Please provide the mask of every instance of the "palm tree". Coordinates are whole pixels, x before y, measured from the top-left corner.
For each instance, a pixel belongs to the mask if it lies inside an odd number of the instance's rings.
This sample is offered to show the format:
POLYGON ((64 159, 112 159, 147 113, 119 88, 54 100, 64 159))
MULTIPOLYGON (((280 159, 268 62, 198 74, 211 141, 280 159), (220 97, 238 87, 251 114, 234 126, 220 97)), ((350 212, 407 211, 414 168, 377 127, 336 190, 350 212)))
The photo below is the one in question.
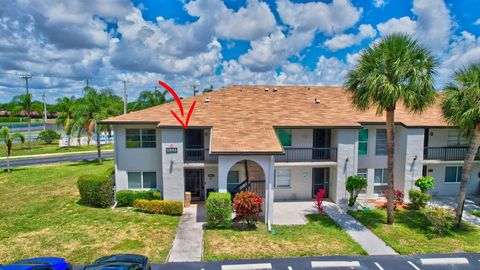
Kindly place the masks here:
POLYGON ((93 133, 94 130, 97 138, 96 141, 97 146, 98 162, 101 163, 102 161, 101 153, 100 130, 99 122, 107 118, 112 116, 119 115, 122 113, 123 104, 120 98, 114 95, 113 91, 107 89, 98 91, 93 88, 88 88, 90 89, 86 89, 86 93, 84 99, 83 108, 87 121, 87 132, 93 133))
POLYGON ((15 105, 15 112, 18 112, 22 110, 25 110, 28 117, 28 147, 30 151, 32 149, 31 130, 31 113, 32 99, 32 95, 29 93, 26 94, 23 94, 15 96, 12 101, 15 105))
POLYGON ((25 137, 20 133, 16 133, 10 134, 9 129, 9 128, 5 126, 0 129, 0 140, 2 140, 6 148, 6 156, 7 168, 7 172, 11 172, 9 159, 11 152, 13 144, 13 140, 15 139, 19 139, 23 144, 25 140, 25 137))
POLYGON ((380 115, 386 111, 388 183, 386 195, 387 199, 387 224, 393 224, 394 218, 394 204, 393 200, 394 178, 394 120, 395 110, 398 102, 402 102, 410 112, 419 113, 423 111, 435 102, 436 93, 433 87, 432 83, 437 63, 429 50, 423 47, 414 39, 407 35, 401 34, 394 34, 385 37, 379 42, 366 49, 361 55, 359 61, 353 70, 348 73, 345 86, 352 95, 352 102, 359 110, 366 110, 372 107, 376 107, 376 112, 380 115))
POLYGON ((462 171, 462 177, 456 212, 456 220, 455 224, 458 229, 462 219, 463 205, 466 195, 469 179, 471 174, 472 166, 480 144, 480 63, 470 65, 467 69, 458 70, 454 77, 455 83, 452 83, 444 89, 442 108, 444 118, 451 124, 459 128, 465 136, 471 137, 469 149, 464 160, 464 165, 462 171))
POLYGON ((73 114, 75 103, 75 98, 73 97, 65 97, 57 99, 57 106, 58 110, 60 113, 57 119, 57 124, 62 124, 68 140, 67 143, 67 150, 70 146, 71 136, 73 128, 73 114))
POLYGON ((151 107, 162 104, 166 102, 166 96, 168 92, 167 90, 163 91, 163 92, 156 89, 153 91, 142 91, 139 96, 135 105, 134 110, 139 110, 151 107))

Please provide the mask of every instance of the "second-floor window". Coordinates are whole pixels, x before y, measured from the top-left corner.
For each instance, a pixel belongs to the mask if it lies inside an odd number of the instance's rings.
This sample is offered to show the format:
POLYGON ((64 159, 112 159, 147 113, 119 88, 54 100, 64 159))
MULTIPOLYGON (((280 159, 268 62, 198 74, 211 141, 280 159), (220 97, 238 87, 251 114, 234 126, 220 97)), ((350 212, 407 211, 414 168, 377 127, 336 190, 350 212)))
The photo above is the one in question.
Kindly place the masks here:
POLYGON ((447 146, 464 146, 469 144, 468 139, 461 134, 458 129, 449 129, 448 131, 448 135, 447 146))
POLYGON ((375 154, 378 155, 386 155, 387 153, 387 134, 386 129, 377 129, 376 132, 376 137, 375 154))
POLYGON ((126 147, 129 148, 155 148, 156 146, 156 130, 154 129, 126 129, 126 147))
POLYGON ((361 130, 360 128, 358 139, 358 154, 361 155, 367 155, 368 151, 368 129, 362 128, 361 130))
POLYGON ((462 176, 462 171, 463 167, 461 166, 452 166, 450 167, 446 167, 445 174, 445 182, 452 183, 456 183, 461 182, 462 176))
POLYGON ((292 145, 292 130, 290 129, 277 129, 276 132, 283 147, 287 146, 287 147, 292 145))

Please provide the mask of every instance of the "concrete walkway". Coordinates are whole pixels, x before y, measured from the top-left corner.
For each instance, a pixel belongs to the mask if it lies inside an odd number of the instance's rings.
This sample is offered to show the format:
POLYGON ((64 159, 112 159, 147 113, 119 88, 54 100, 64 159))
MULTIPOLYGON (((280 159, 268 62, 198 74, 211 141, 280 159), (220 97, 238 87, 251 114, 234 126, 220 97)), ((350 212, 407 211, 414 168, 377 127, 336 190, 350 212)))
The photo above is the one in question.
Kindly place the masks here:
POLYGON ((201 261, 203 250, 203 225, 205 222, 205 214, 204 205, 199 203, 200 204, 193 204, 188 208, 184 208, 183 214, 178 228, 175 237, 172 248, 167 259, 168 262, 192 262, 201 261))
MULTIPOLYGON (((480 226, 480 218, 467 212, 474 211, 480 211, 480 206, 477 204, 479 199, 478 197, 468 197, 465 201, 463 214, 462 216, 462 220, 469 222, 475 225, 480 226)), ((448 208, 455 210, 457 205, 457 196, 438 196, 432 198, 432 203, 441 207, 448 208)))
POLYGON ((340 226, 351 236, 353 240, 360 244, 361 247, 370 255, 396 255, 397 253, 382 240, 353 217, 347 214, 335 204, 330 202, 324 202, 323 204, 326 213, 340 226))

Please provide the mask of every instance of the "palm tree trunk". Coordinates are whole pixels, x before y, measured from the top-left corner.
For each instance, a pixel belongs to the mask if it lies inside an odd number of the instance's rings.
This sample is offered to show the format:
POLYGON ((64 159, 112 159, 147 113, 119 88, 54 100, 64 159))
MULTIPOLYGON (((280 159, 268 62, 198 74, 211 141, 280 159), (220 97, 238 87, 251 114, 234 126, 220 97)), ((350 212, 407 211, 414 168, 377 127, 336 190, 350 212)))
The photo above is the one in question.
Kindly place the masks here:
POLYGON ((98 163, 102 163, 101 149, 100 138, 100 133, 98 127, 96 126, 95 128, 97 139, 96 138, 97 144, 97 151, 98 159, 98 163))
POLYGON ((10 167, 9 154, 9 150, 7 144, 8 144, 5 140, 6 148, 6 158, 7 168, 7 172, 9 173, 11 172, 10 167))
POLYGON ((390 109, 386 111, 387 142, 387 173, 388 183, 386 195, 387 199, 387 224, 393 224, 394 220, 394 191, 393 193, 394 187, 394 113, 394 109, 390 109))
POLYGON ((71 148, 70 147, 71 134, 70 136, 70 134, 67 134, 67 149, 71 148))
POLYGON ((480 143, 480 124, 477 124, 473 133, 470 144, 468 152, 465 158, 463 167, 462 172, 462 178, 456 211, 456 216, 455 227, 459 229, 461 222, 463 209, 463 205, 466 195, 468 185, 468 181, 469 181, 474 159, 477 153, 480 143))

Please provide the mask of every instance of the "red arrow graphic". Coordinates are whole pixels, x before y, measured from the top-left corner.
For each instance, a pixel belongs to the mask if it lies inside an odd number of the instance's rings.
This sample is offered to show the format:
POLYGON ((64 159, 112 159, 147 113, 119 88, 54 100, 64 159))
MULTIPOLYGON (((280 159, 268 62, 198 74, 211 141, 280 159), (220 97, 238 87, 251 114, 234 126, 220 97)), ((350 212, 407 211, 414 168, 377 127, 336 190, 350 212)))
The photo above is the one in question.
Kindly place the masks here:
MULTIPOLYGON (((175 101, 176 101, 181 113, 181 116, 184 117, 184 110, 183 105, 180 99, 174 90, 168 85, 162 81, 158 80, 159 84, 163 87, 174 97, 175 101)), ((195 100, 190 107, 188 113, 187 112, 187 117, 185 122, 172 110, 170 111, 172 114, 181 125, 186 129, 188 128, 188 124, 196 104, 195 100)))

